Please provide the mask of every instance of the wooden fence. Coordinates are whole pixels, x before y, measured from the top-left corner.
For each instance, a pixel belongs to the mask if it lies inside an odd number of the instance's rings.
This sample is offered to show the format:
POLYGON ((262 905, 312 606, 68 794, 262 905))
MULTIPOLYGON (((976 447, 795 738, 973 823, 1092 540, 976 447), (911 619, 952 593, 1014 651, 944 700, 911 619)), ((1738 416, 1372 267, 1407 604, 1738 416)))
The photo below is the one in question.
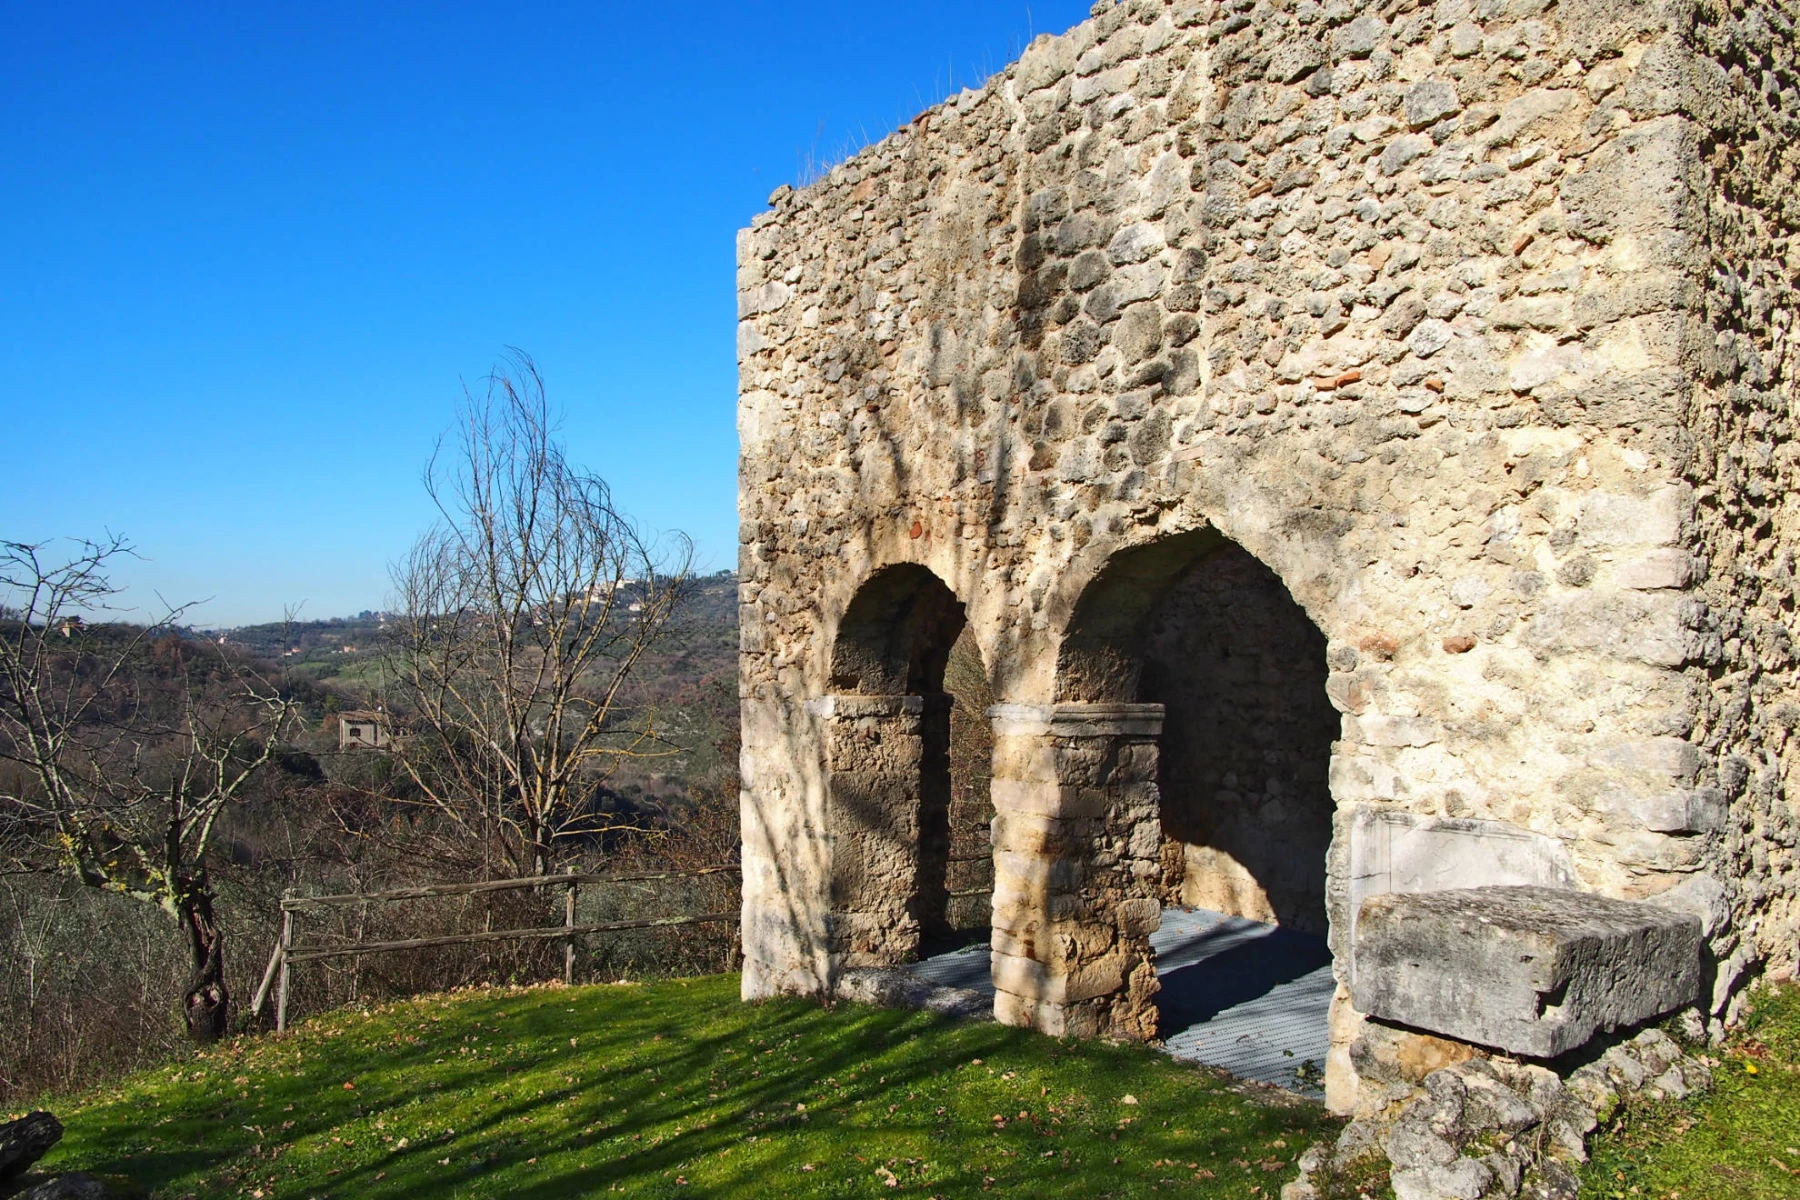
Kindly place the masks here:
POLYGON ((564 982, 573 982, 576 937, 593 934, 731 921, 738 920, 738 912, 663 917, 576 925, 578 889, 584 884, 611 884, 668 881, 739 872, 740 868, 733 864, 681 871, 592 874, 573 873, 457 884, 431 885, 367 893, 301 896, 289 891, 282 900, 282 930, 251 1005, 251 1017, 258 1015, 273 985, 275 991, 277 1032, 286 1029, 290 973, 292 965, 321 960, 454 945, 514 940, 564 940, 564 982), (473 932, 392 941, 360 942, 312 947, 296 945, 298 918, 304 910, 544 888, 565 888, 564 918, 562 925, 473 932))

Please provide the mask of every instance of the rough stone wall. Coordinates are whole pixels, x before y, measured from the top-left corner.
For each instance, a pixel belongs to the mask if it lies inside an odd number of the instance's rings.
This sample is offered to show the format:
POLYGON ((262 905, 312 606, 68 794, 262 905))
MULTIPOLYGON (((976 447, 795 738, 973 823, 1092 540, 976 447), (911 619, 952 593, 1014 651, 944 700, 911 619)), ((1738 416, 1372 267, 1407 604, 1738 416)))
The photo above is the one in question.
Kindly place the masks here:
POLYGON ((1283 1186, 1280 1200, 1320 1200, 1331 1176, 1370 1158, 1387 1158, 1395 1200, 1575 1200, 1580 1191, 1579 1167, 1587 1161, 1586 1137, 1633 1099, 1676 1100, 1712 1086, 1712 1069, 1659 1030, 1652 1029, 1608 1048, 1603 1055, 1563 1076, 1545 1067, 1501 1058, 1473 1058, 1432 1071, 1421 1086, 1399 1083, 1370 1096, 1371 1103, 1343 1131, 1335 1147, 1313 1146, 1300 1156, 1301 1177, 1283 1186))
POLYGON ((1143 697, 1167 707, 1159 766, 1165 900, 1321 933, 1326 931, 1325 865, 1334 809, 1328 783, 1329 759, 1340 721, 1325 692, 1325 640, 1268 569, 1237 547, 1225 547, 1202 559, 1175 584, 1152 619, 1144 655, 1143 697))
POLYGON ((1800 5, 1785 0, 1760 7, 1702 3, 1693 14, 1692 27, 1673 30, 1646 52, 1656 85, 1633 88, 1624 99, 1639 117, 1667 113, 1696 125, 1699 245, 1695 254, 1703 325, 1692 341, 1697 381, 1688 410, 1695 441, 1687 469, 1699 506, 1697 558, 1672 567, 1702 575, 1697 591, 1720 638, 1697 673, 1708 684, 1694 740, 1703 748, 1702 783, 1720 790, 1731 807, 1724 844, 1708 853, 1710 875, 1724 882, 1733 919, 1714 941, 1721 968, 1711 996, 1715 1012, 1737 1003, 1745 973, 1759 967, 1783 974, 1795 969, 1800 915, 1800 743, 1800 663, 1796 650, 1796 553, 1800 551, 1800 459, 1795 442, 1797 353, 1794 324, 1800 297, 1800 5))
MULTIPOLYGON (((1436 818, 1433 836, 1553 848, 1516 883, 1568 872, 1580 888, 1707 909, 1724 972, 1793 958, 1792 790, 1783 781, 1793 700, 1791 369, 1791 40, 1778 5, 1744 17, 1627 0, 1449 0, 1364 5, 1308 0, 1129 0, 1098 15, 796 193, 783 188, 739 240, 742 646, 746 994, 827 987, 834 955, 825 917, 832 859, 823 725, 806 703, 832 690, 832 655, 852 599, 881 567, 918 563, 961 600, 1002 705, 1143 698, 1084 693, 1098 659, 1069 654, 1084 598, 1124 552, 1199 537, 1234 543, 1274 572, 1327 641, 1327 694, 1342 716, 1329 779, 1338 829, 1327 859, 1327 907, 1340 977, 1350 968, 1350 897, 1367 813, 1436 818), (1702 116, 1697 76, 1710 61, 1731 81, 1729 111, 1702 116)), ((1046 917, 1052 899, 997 857, 995 930, 1046 917)), ((1361 1023, 1340 989, 1327 1082, 1343 1108, 1361 1023)), ((1095 643, 1123 655, 1116 679, 1134 691, 1143 615, 1124 603, 1095 643)), ((1127 1003, 1106 1019, 1138 1027, 1152 992, 1121 958, 1127 1003)), ((1013 1006, 1016 1020, 1071 1019, 1042 993, 1013 1006)), ((1108 946, 1130 949, 1136 920, 1112 904, 1108 946)))
POLYGON ((948 704, 945 697, 834 696, 824 717, 831 796, 827 822, 834 838, 830 892, 831 934, 839 943, 843 967, 886 966, 915 957, 925 940, 944 931, 947 896, 945 884, 948 832, 948 704))
POLYGON ((986 711, 995 701, 978 648, 966 631, 952 648, 945 674, 945 691, 954 698, 950 728, 951 793, 949 810, 948 923, 958 934, 989 929, 993 883, 991 771, 994 739, 986 711))

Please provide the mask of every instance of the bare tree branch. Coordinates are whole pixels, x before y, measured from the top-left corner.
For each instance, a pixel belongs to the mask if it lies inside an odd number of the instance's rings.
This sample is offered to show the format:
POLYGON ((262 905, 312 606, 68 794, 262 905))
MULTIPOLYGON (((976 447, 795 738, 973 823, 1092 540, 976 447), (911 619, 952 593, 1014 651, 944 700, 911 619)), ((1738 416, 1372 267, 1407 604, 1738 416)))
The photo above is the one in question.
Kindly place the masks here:
POLYGON ((118 611, 109 566, 134 552, 124 538, 80 542, 59 561, 44 543, 0 542, 0 762, 16 769, 0 777, 0 815, 15 862, 59 871, 86 885, 157 906, 182 925, 194 967, 183 1006, 191 1035, 205 1040, 224 1033, 230 1006, 208 863, 220 816, 275 753, 296 705, 245 661, 214 647, 187 642, 174 628, 191 606, 165 606, 156 619, 143 625, 90 623, 90 617, 118 611))
POLYGON ((500 846, 512 871, 547 872, 557 842, 598 834, 609 826, 599 803, 604 782, 624 760, 674 752, 656 733, 653 712, 628 711, 623 688, 645 653, 656 644, 686 593, 693 552, 685 537, 658 547, 616 508, 606 482, 569 464, 556 437, 541 378, 530 358, 516 352, 507 367, 496 370, 483 397, 466 394, 452 443, 440 442, 424 478, 441 520, 392 572, 398 615, 390 630, 395 717, 402 723, 391 749, 406 774, 425 796, 471 837, 500 846))

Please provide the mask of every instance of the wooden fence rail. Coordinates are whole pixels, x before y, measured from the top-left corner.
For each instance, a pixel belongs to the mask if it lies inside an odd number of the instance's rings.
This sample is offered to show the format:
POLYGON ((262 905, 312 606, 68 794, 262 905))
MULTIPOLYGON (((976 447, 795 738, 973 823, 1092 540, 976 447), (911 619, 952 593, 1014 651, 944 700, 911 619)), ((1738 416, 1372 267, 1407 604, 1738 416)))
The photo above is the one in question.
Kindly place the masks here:
POLYGON ((313 896, 285 895, 281 901, 282 929, 251 1006, 252 1017, 259 1014, 273 984, 276 997, 276 1030, 286 1030, 290 968, 298 963, 444 946, 516 940, 565 939, 564 983, 573 982, 574 939, 591 934, 736 921, 736 912, 661 917, 583 925, 575 924, 577 890, 581 884, 623 884, 690 879, 741 871, 737 865, 729 864, 684 871, 552 875, 458 884, 432 885, 375 892, 313 896), (494 930, 383 942, 357 942, 341 945, 302 947, 294 945, 297 917, 308 908, 365 905, 372 902, 391 902, 550 887, 566 888, 563 922, 560 926, 494 930))
POLYGON ((393 901, 576 885, 587 883, 624 883, 662 881, 740 871, 736 863, 684 871, 585 874, 569 873, 457 884, 430 885, 368 893, 356 893, 316 896, 285 896, 280 904, 284 910, 295 911, 317 906, 349 906, 375 901, 393 901))

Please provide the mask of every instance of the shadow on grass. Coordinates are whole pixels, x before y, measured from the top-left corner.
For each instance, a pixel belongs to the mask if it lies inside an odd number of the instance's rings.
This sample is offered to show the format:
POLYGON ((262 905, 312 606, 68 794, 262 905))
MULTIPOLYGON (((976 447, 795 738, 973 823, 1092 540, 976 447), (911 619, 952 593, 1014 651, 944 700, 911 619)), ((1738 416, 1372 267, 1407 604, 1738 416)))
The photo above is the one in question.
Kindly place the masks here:
POLYGON ((741 1006, 733 979, 708 979, 686 985, 482 995, 396 1006, 373 1019, 331 1015, 287 1038, 251 1041, 206 1063, 207 1080, 175 1082, 169 1069, 136 1079, 74 1115, 68 1165, 124 1173, 171 1196, 217 1194, 234 1185, 268 1184, 274 1196, 401 1197, 501 1195, 542 1198, 595 1194, 628 1183, 634 1196, 719 1191, 786 1196, 884 1194, 884 1170, 923 1183, 929 1157, 931 1190, 966 1195, 993 1177, 1049 1195, 1094 1195, 1093 1166, 1140 1142, 1183 1154, 1244 1154, 1244 1144, 1317 1122, 1317 1115, 1259 1109, 1135 1048, 1072 1045, 988 1024, 946 1022, 928 1015, 786 1000, 741 1006), (1179 1140, 1132 1127, 1137 1111, 1114 1108, 1128 1085, 1196 1125, 1179 1140), (1005 1059, 1035 1086, 979 1063, 1005 1059), (1238 1107, 1229 1130, 1202 1112, 1238 1107))

